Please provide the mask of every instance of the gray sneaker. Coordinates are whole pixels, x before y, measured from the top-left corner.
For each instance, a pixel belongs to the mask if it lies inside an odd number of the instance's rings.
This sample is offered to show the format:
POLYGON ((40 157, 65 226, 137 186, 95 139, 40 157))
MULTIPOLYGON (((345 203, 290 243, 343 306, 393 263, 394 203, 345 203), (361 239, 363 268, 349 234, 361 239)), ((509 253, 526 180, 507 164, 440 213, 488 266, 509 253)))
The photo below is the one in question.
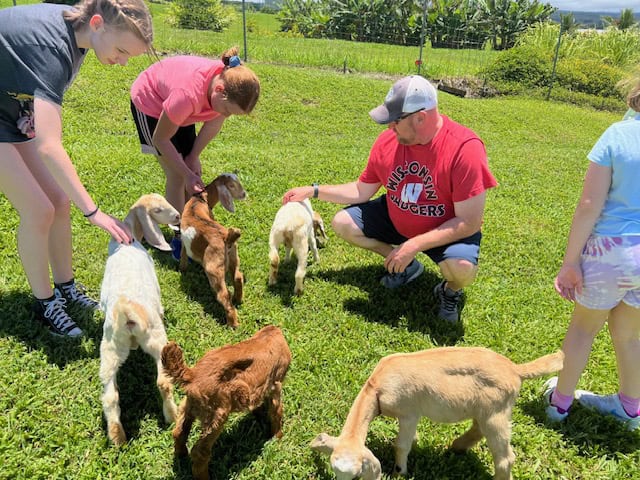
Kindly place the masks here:
POLYGON ((462 289, 457 292, 445 287, 446 279, 434 287, 434 295, 439 303, 438 308, 438 317, 443 320, 453 323, 459 322, 459 306, 463 293, 462 289))
POLYGON ((575 397, 582 406, 596 411, 605 416, 609 416, 615 419, 625 425, 627 429, 632 431, 640 428, 640 416, 632 417, 626 413, 617 394, 603 395, 598 395, 586 390, 576 390, 575 397))
POLYGON ((392 274, 393 273, 388 273, 383 276, 381 280, 382 285, 389 289, 394 289, 405 285, 412 281, 422 274, 424 270, 424 265, 414 259, 405 269, 403 272, 392 274))

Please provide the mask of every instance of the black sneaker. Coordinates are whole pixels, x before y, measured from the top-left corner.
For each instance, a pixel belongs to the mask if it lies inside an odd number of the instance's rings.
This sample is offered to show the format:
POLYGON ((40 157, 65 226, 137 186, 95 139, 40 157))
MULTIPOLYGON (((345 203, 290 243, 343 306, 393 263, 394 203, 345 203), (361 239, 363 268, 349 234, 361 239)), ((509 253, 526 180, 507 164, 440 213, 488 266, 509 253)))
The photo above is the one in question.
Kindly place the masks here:
POLYGON ((58 293, 71 305, 76 305, 86 309, 97 310, 99 306, 98 302, 85 294, 86 289, 83 285, 76 283, 73 279, 68 282, 61 284, 54 284, 54 292, 58 297, 58 293))
POLYGON ((45 300, 40 300, 36 299, 33 306, 33 311, 36 318, 47 327, 52 334, 59 336, 65 336, 73 338, 82 336, 83 332, 71 318, 66 311, 66 301, 57 290, 53 298, 45 300))

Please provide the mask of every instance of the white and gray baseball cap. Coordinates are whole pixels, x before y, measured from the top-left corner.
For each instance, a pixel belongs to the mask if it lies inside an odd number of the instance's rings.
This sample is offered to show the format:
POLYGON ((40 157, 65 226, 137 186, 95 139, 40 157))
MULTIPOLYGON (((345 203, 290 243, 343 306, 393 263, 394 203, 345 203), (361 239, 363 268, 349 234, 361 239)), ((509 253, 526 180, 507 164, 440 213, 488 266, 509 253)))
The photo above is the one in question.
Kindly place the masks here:
POLYGON ((422 110, 430 110, 437 107, 437 90, 429 81, 422 77, 417 75, 413 75, 402 78, 394 83, 385 98, 384 103, 369 112, 370 117, 376 122, 380 124, 387 124, 399 120, 404 114, 413 113, 422 110))

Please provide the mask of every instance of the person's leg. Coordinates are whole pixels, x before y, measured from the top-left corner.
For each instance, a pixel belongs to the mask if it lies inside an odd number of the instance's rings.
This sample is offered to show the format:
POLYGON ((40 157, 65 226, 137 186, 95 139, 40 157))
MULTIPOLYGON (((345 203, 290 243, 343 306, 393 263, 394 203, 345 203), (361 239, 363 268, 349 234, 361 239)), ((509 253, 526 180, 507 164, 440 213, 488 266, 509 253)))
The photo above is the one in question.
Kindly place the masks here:
POLYGON ((640 308, 636 308, 628 305, 623 301, 616 307, 611 312, 608 323, 608 326, 616 354, 620 386, 620 393, 633 398, 640 398, 640 374, 637 369, 640 364, 640 308))
POLYGON ((16 148, 36 181, 47 196, 54 210, 53 221, 49 231, 48 246, 49 260, 54 282, 60 284, 73 280, 71 227, 70 214, 70 201, 67 195, 57 183, 38 155, 33 141, 22 144, 17 144, 16 148))
POLYGON ((332 222, 332 227, 337 235, 353 245, 369 250, 385 257, 395 248, 389 244, 373 238, 367 237, 362 230, 356 223, 351 215, 345 210, 340 210, 334 216, 332 222))
POLYGON ((50 298, 53 294, 49 270, 49 240, 50 230, 54 222, 55 213, 54 206, 30 170, 14 144, 0 143, 0 189, 7 197, 10 202, 17 211, 20 219, 17 235, 18 252, 27 278, 34 296, 40 299, 50 298))
POLYGON ((604 325, 610 310, 593 310, 576 303, 567 332, 562 345, 562 349, 565 355, 563 370, 559 373, 556 389, 563 395, 572 396, 581 375, 587 363, 595 337, 604 325))
MULTIPOLYGON (((52 231, 55 227, 57 238, 64 242, 64 221, 59 221, 52 202, 37 180, 18 150, 34 152, 22 144, 17 149, 14 144, 0 143, 0 190, 5 194, 20 216, 20 222, 17 235, 18 251, 24 270, 33 294, 36 299, 33 308, 36 318, 46 325, 53 334, 74 337, 82 335, 82 331, 68 315, 65 308, 65 300, 54 294, 51 284, 49 268, 50 256, 55 250, 51 243, 52 231)), ((63 275, 67 271, 71 272, 70 247, 68 257, 69 268, 65 270, 65 252, 56 255, 57 275, 63 275)), ((37 175, 41 170, 36 167, 37 175)))
MULTIPOLYGON (((373 200, 360 204, 350 206, 338 212, 332 220, 332 226, 338 235, 352 244, 379 254, 386 258, 392 251, 395 245, 399 245, 407 239, 399 234, 390 219, 388 213, 385 196, 384 195, 373 200)), ((399 288, 409 283, 421 275, 424 270, 424 266, 414 258, 402 272, 386 273, 381 280, 382 285, 391 289, 399 288)))
POLYGON ((474 282, 477 272, 479 266, 467 260, 458 258, 452 258, 443 261, 438 264, 442 275, 446 282, 446 287, 451 290, 458 291, 474 282))
POLYGON ((431 249, 424 252, 438 265, 444 280, 434 287, 433 291, 438 303, 438 318, 454 323, 460 320, 460 306, 463 294, 462 289, 473 282, 477 274, 481 237, 481 231, 453 243, 431 249))
POLYGON ((164 157, 158 154, 156 157, 165 175, 165 197, 170 204, 180 212, 184 211, 184 206, 186 202, 186 185, 182 176, 175 166, 164 157))

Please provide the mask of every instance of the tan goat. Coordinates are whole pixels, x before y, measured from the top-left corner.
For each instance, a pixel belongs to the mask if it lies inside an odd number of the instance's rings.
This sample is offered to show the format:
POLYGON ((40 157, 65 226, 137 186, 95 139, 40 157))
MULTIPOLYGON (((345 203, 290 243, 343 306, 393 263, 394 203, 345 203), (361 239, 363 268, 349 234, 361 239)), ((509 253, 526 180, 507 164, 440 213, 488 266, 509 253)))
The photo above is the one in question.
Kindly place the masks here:
POLYGON ((162 361, 166 372, 178 384, 182 386, 186 394, 178 409, 178 416, 173 434, 175 454, 179 456, 187 455, 187 442, 194 419, 200 419, 202 435, 191 450, 192 474, 196 480, 209 480, 208 468, 212 447, 220 434, 230 413, 256 410, 263 406, 270 421, 272 435, 278 438, 282 436, 282 419, 283 411, 281 399, 282 384, 291 361, 290 349, 280 329, 274 326, 266 326, 248 340, 209 351, 191 369, 186 366, 180 346, 170 341, 162 351, 162 361))
POLYGON ((277 212, 270 232, 269 243, 270 250, 269 254, 270 262, 269 285, 274 285, 277 281, 277 277, 280 260, 278 250, 280 245, 285 245, 285 261, 289 261, 292 248, 297 259, 297 268, 295 274, 295 283, 294 294, 302 295, 304 278, 306 274, 307 260, 309 249, 313 252, 315 262, 319 262, 320 258, 318 252, 317 243, 324 244, 327 239, 323 221, 319 213, 314 211, 309 200, 305 199, 301 202, 290 202, 282 206, 277 212))
POLYGON ((495 470, 494 480, 511 480, 511 470, 515 457, 510 444, 511 432, 511 413, 523 379, 533 378, 562 370, 564 355, 560 351, 521 365, 515 364, 505 357, 485 348, 445 347, 404 354, 393 354, 381 359, 352 405, 341 433, 337 438, 321 433, 311 443, 311 449, 330 455, 330 462, 338 480, 348 480, 358 477, 368 480, 381 479, 381 467, 379 461, 365 445, 369 423, 379 414, 399 419, 399 431, 395 446, 395 474, 403 475, 407 474, 407 460, 420 418, 425 416, 436 422, 451 423, 472 418, 473 424, 469 430, 453 442, 452 450, 464 452, 485 437, 493 457, 495 470))
POLYGON ((235 212, 234 200, 246 199, 246 193, 235 174, 222 174, 207 186, 203 192, 192 196, 185 206, 182 216, 180 226, 182 242, 182 249, 179 269, 185 272, 190 258, 202 265, 217 300, 224 308, 227 324, 234 328, 238 326, 237 312, 234 304, 242 303, 244 278, 239 268, 239 259, 236 243, 241 233, 239 229, 233 228, 227 229, 214 219, 212 209, 219 201, 226 210, 235 212), (230 273, 234 282, 234 294, 232 300, 226 285, 226 272, 230 273))

